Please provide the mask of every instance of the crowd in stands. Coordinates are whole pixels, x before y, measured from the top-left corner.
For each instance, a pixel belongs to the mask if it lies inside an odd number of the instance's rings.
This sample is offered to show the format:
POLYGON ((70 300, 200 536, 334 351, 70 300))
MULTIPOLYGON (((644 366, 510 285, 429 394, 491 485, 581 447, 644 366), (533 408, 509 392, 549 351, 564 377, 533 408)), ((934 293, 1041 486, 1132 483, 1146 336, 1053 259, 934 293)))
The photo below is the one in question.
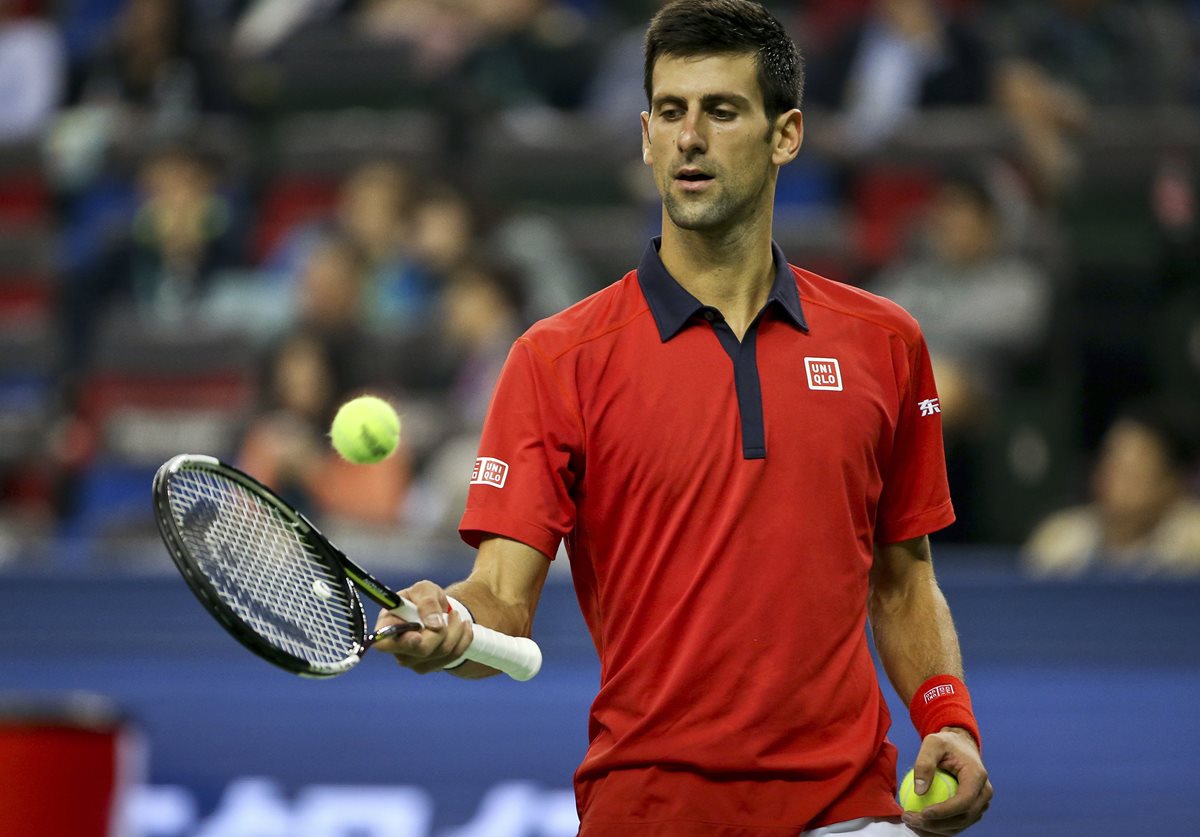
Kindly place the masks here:
MULTIPOLYGON (((240 464, 321 520, 374 531, 452 538, 492 386, 512 342, 526 326, 623 276, 658 229, 657 194, 639 159, 638 114, 645 107, 640 39, 655 0, 0 0, 0 563, 18 561, 29 538, 115 538, 149 529, 148 476, 171 452, 210 452, 240 464), (393 400, 404 418, 403 450, 381 466, 351 466, 332 454, 324 434, 339 403, 366 390, 393 400)), ((1200 153, 1200 1, 1189 0, 812 0, 771 4, 806 54, 806 150, 780 177, 776 237, 792 262, 894 299, 920 319, 936 366, 958 522, 938 537, 953 543, 1020 545, 1032 573, 1063 576, 1095 569, 1200 575, 1200 421, 1189 418, 1200 402, 1200 228, 1195 207, 1200 153)))

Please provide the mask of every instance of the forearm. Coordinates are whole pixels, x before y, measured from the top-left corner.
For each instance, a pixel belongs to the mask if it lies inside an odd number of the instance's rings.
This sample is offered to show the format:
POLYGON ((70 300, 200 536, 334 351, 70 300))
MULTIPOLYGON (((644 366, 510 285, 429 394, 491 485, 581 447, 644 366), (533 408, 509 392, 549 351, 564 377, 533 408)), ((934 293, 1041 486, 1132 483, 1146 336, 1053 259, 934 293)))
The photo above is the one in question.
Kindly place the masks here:
POLYGON ((892 545, 885 547, 877 557, 869 603, 869 616, 877 652, 893 686, 904 701, 909 703, 920 685, 934 675, 947 674, 960 678, 963 674, 960 647, 949 607, 934 575, 927 543, 908 545, 892 545), (896 571, 897 561, 888 559, 887 551, 905 549, 917 557, 902 564, 904 571, 896 571))
POLYGON ((495 594, 489 585, 474 578, 469 578, 451 585, 447 589, 447 593, 462 603, 470 612, 475 622, 509 635, 527 637, 531 635, 533 612, 526 603, 515 601, 506 601, 495 594))
POLYGON ((872 570, 869 615, 878 654, 897 692, 908 704, 912 720, 922 742, 913 767, 916 793, 924 793, 938 768, 947 770, 958 778, 959 788, 953 798, 918 813, 905 811, 902 820, 919 834, 956 834, 980 818, 988 806, 993 791, 980 757, 978 728, 962 678, 961 652, 949 608, 934 575, 927 537, 879 547, 872 570))
MULTIPOLYGON (((469 577, 448 587, 446 593, 466 606, 474 622, 512 636, 531 637, 533 620, 549 561, 525 545, 497 538, 483 542, 475 567, 469 577)), ((450 670, 456 676, 471 679, 491 676, 497 673, 494 669, 472 662, 467 662, 450 670)))

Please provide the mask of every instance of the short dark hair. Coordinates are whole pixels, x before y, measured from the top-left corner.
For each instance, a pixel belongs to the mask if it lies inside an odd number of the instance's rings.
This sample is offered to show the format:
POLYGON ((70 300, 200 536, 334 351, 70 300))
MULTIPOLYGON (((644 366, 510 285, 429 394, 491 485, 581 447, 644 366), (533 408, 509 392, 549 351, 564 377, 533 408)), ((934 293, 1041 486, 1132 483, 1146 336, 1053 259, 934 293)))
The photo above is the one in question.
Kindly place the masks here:
POLYGON ((959 197, 964 198, 981 213, 997 220, 1001 212, 999 201, 984 173, 975 169, 959 169, 950 171, 941 176, 940 189, 953 191, 959 197))
POLYGON ((644 86, 648 102, 652 101, 652 76, 656 61, 662 55, 686 57, 728 53, 755 53, 758 69, 758 79, 768 120, 799 106, 802 100, 804 77, 803 61, 799 50, 779 21, 759 3, 752 0, 675 0, 664 7, 653 17, 645 38, 644 86))

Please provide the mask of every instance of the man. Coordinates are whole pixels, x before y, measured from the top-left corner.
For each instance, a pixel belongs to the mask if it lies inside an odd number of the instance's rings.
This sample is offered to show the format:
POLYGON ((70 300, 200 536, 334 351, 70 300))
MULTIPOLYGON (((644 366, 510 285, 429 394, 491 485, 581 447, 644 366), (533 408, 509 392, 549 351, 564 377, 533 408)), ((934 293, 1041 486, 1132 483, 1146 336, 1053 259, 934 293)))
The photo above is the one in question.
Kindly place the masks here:
POLYGON ((958 775, 961 789, 954 799, 904 820, 925 834, 954 834, 979 819, 990 798, 950 614, 932 573, 926 534, 954 519, 945 483, 937 398, 916 322, 891 303, 790 266, 770 238, 778 168, 797 156, 802 138, 800 55, 775 18, 748 0, 680 0, 659 11, 647 35, 646 86, 650 107, 642 116, 643 153, 663 197, 663 233, 625 279, 534 327, 515 343, 494 395, 460 532, 479 552, 472 576, 444 591, 426 581, 407 589, 427 627, 380 646, 418 673, 450 667, 464 678, 493 673, 457 659, 471 641, 464 614, 509 634, 528 635, 550 559, 565 538, 578 599, 601 660, 601 684, 589 718, 590 748, 575 777, 582 837, 745 837, 854 833, 867 837, 910 834, 894 799, 896 750, 884 738, 889 721, 863 630, 869 612, 879 653, 924 738, 916 768, 923 783, 938 765, 958 775))

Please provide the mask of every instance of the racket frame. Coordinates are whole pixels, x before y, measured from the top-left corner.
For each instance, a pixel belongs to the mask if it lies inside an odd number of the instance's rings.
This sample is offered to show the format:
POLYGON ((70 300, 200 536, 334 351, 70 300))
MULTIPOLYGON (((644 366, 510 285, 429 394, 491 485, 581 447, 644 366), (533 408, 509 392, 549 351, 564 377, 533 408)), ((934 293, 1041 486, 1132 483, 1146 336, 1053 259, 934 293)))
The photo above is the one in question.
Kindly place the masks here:
MULTIPOLYGON (((261 657, 287 670, 305 677, 324 678, 344 673, 362 658, 375 635, 368 635, 359 592, 406 621, 412 629, 423 627, 415 605, 394 592, 339 550, 303 515, 257 479, 211 456, 195 454, 180 454, 165 462, 154 476, 153 489, 155 516, 171 557, 197 598, 240 643, 261 657), (354 646, 343 660, 333 663, 314 663, 291 654, 267 642, 228 605, 191 559, 170 507, 168 485, 171 476, 189 464, 234 481, 258 498, 266 501, 296 528, 298 534, 324 561, 333 578, 346 585, 356 635, 354 646)), ((471 645, 464 656, 505 673, 517 681, 524 681, 536 676, 542 666, 542 654, 536 643, 528 638, 510 636, 483 626, 474 625, 471 645)))
MULTIPOLYGON (((300 676, 323 680, 343 673, 357 664, 368 648, 365 616, 360 598, 347 571, 352 562, 331 544, 307 518, 278 497, 258 480, 207 455, 183 454, 172 458, 159 469, 154 478, 152 491, 158 527, 172 559, 191 590, 205 607, 230 634, 249 650, 271 663, 300 676), (258 498, 268 503, 296 528, 299 535, 323 560, 333 577, 345 587, 356 638, 345 659, 335 663, 317 664, 294 655, 266 641, 229 606, 190 556, 170 505, 168 488, 171 475, 190 464, 200 464, 202 470, 212 471, 239 484, 258 498)), ((355 579, 367 595, 385 606, 384 595, 397 606, 400 601, 376 580, 357 567, 351 566, 367 579, 355 579)))

